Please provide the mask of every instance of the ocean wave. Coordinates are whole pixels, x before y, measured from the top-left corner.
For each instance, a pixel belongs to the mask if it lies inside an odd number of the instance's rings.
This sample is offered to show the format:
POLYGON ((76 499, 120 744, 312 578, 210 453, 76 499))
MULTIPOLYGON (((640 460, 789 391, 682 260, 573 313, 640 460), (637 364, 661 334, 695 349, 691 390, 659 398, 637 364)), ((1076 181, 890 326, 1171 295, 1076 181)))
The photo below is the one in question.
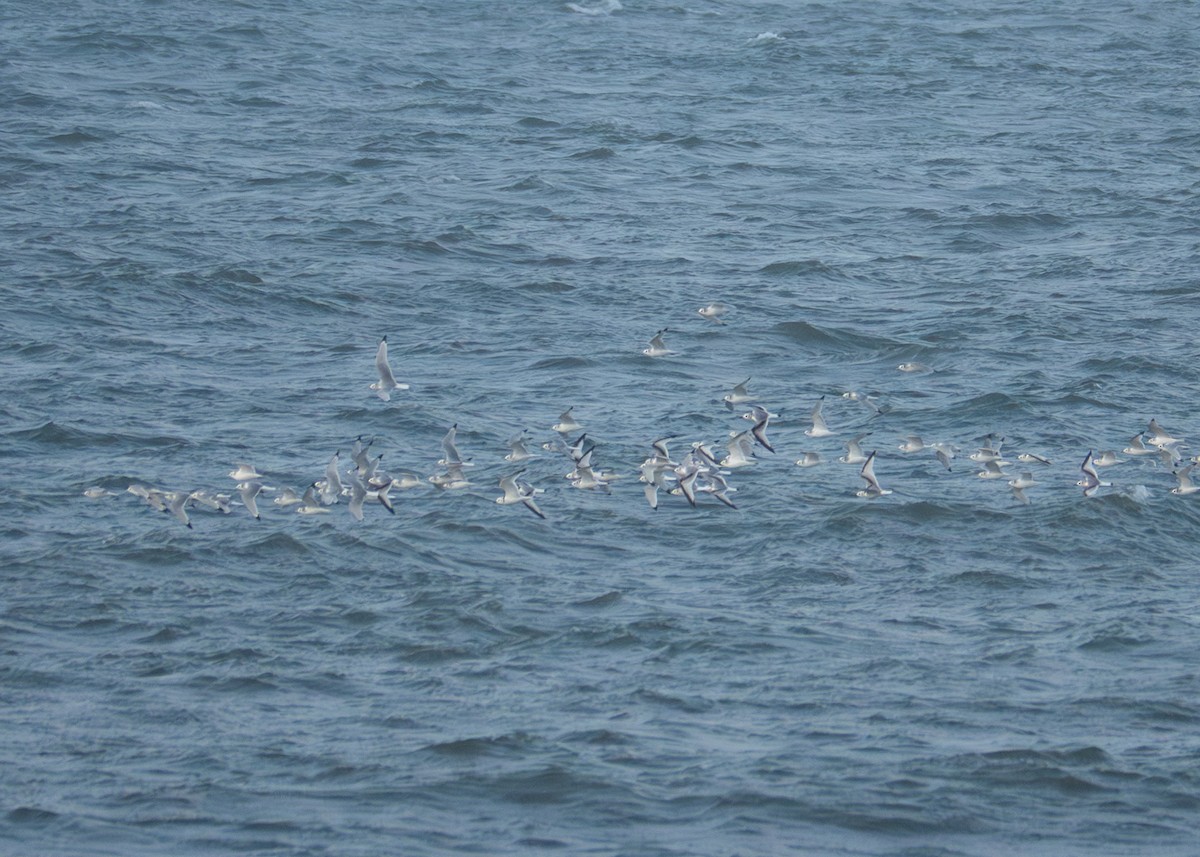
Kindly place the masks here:
POLYGON ((747 39, 746 44, 752 46, 766 45, 786 41, 786 37, 776 32, 770 31, 765 31, 747 39))
POLYGON ((565 8, 575 13, 587 16, 606 16, 623 9, 620 0, 600 0, 594 5, 587 5, 570 2, 566 3, 565 8))
POLYGON ((505 735, 477 738, 465 738, 432 744, 424 748, 424 751, 452 757, 468 759, 494 757, 518 757, 521 753, 530 751, 536 742, 532 736, 520 732, 505 735))
POLYGON ((617 154, 615 150, 606 146, 602 146, 576 152, 570 155, 571 158, 578 160, 606 160, 614 158, 617 154))
POLYGON ((803 276, 814 275, 827 279, 839 280, 845 278, 845 273, 839 269, 817 259, 797 259, 776 261, 763 266, 759 269, 760 273, 771 276, 803 276))
POLYGON ((845 329, 823 327, 804 321, 780 322, 772 326, 772 330, 798 343, 812 347, 848 351, 863 351, 888 353, 912 347, 911 345, 888 337, 872 335, 845 329))

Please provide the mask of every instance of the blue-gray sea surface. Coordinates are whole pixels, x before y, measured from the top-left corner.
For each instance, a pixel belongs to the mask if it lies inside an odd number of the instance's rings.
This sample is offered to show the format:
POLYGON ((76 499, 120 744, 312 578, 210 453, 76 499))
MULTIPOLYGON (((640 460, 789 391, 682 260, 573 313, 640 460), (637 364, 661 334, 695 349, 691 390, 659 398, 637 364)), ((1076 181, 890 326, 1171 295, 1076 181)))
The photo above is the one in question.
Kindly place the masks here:
POLYGON ((1194 854, 1200 829, 1200 497, 1171 493, 1200 442, 1200 20, 1194 3, 793 2, 556 0, 9 3, 0 10, 0 452, 7 475, 0 499, 0 852, 9 855, 817 855, 1194 854), (751 427, 721 399, 743 380, 773 416, 751 466, 730 470, 732 509, 708 492, 647 504, 636 468, 664 435, 677 461, 702 440, 722 455, 730 433, 751 427), (361 435, 389 472, 416 471, 424 487, 393 490, 394 515, 370 498, 360 523, 341 501, 312 516, 274 503, 286 486, 302 491, 361 435), (609 491, 573 488, 550 426, 572 406, 609 491), (232 492, 231 513, 184 507, 191 529, 125 489, 232 492), (1182 442, 1179 462, 1121 453, 1154 420, 1182 442), (521 468, 547 519, 496 501, 500 478, 521 468), (468 488, 429 485, 454 423, 468 488), (241 461, 265 474, 258 521, 240 504, 230 472, 241 461), (887 496, 862 499, 861 465, 837 461, 860 433, 887 496), (386 334, 400 389, 386 403, 373 393, 376 345, 386 334), (981 479, 968 455, 1003 436, 1004 478, 981 479), (1087 452, 1118 451, 1090 498, 1077 485, 1087 452), (931 453, 898 449, 907 434, 960 447, 948 470, 931 453), (537 458, 505 462, 508 438, 525 429, 537 458), (820 397, 831 437, 805 435, 820 397), (1006 483, 1027 471, 1036 482, 1023 504, 1006 483), (661 328, 670 356, 641 354, 661 328), (714 300, 729 307, 716 321, 696 312, 714 300))

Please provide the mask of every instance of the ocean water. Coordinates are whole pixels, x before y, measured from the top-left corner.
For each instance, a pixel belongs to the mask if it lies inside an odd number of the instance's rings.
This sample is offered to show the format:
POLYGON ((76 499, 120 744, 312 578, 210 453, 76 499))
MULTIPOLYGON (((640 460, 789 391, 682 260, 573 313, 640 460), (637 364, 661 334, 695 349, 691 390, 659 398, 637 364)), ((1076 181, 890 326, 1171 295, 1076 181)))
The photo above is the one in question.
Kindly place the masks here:
POLYGON ((671 2, 116 2, 10 3, 0 9, 0 453, 10 476, 0 499, 0 852, 15 855, 819 855, 1194 854, 1200 827, 1200 585, 1196 560, 1200 497, 1172 494, 1200 431, 1195 405, 1200 363, 1200 22, 1193 3, 671 2), (271 487, 304 490, 361 435, 389 471, 432 475, 454 424, 469 487, 393 489, 394 514, 370 502, 360 523, 342 501, 311 517, 260 496, 261 517, 190 508, 191 529, 127 492, 128 486, 234 492, 233 466, 251 462, 271 487), (751 426, 721 400, 744 379, 774 415, 752 466, 731 471, 733 509, 705 494, 646 502, 636 467, 665 435, 675 458, 751 426), (585 427, 597 466, 618 476, 605 492, 572 488, 551 427, 568 407, 585 427), (1120 453, 1154 419, 1183 442, 1178 464, 1120 453), (547 518, 496 503, 499 479, 522 468, 547 518), (864 500, 859 465, 838 462, 858 434, 888 495, 864 500), (1003 436, 1007 478, 979 479, 970 452, 1003 436), (376 398, 374 354, 383 335, 403 391, 376 398), (1119 452, 1091 497, 1076 484, 1085 455, 1119 452), (908 433, 960 448, 948 470, 930 452, 899 451, 908 433), (506 463, 507 439, 524 430, 538 458, 506 463), (1005 483, 1027 470, 1037 482, 1021 504, 1005 483), (818 401, 834 435, 806 436, 818 401), (713 300, 729 306, 719 324, 696 313, 713 300), (641 354, 660 329, 672 355, 641 354))

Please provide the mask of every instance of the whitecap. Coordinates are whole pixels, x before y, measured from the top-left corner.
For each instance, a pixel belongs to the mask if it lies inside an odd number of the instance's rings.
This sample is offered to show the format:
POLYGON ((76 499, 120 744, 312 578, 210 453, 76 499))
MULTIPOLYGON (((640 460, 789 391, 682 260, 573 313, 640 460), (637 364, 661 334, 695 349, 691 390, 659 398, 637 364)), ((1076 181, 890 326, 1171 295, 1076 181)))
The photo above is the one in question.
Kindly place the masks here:
POLYGON ((623 7, 619 0, 605 0, 595 6, 585 6, 575 3, 567 3, 566 7, 570 10, 577 13, 591 16, 608 15, 616 11, 620 11, 623 7))
POLYGON ((1150 489, 1143 485, 1134 485, 1127 491, 1127 495, 1133 500, 1140 503, 1144 503, 1150 499, 1152 493, 1150 489))

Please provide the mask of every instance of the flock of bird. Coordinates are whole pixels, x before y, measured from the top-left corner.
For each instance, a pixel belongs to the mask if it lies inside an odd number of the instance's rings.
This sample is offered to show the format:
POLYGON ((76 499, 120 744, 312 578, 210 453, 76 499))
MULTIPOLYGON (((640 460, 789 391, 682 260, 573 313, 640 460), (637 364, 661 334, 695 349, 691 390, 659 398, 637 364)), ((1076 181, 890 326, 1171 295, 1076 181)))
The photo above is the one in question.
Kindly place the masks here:
MULTIPOLYGON (((229 515, 237 505, 260 521, 259 498, 269 494, 272 505, 305 516, 328 514, 342 501, 353 518, 362 522, 368 503, 395 514, 391 491, 428 487, 447 492, 473 488, 470 474, 475 462, 460 453, 455 423, 442 438, 438 470, 427 477, 410 470, 388 472, 382 465, 383 454, 371 455, 373 440, 355 439, 344 467, 340 449, 328 461, 323 475, 302 490, 267 485, 268 477, 248 463, 238 463, 228 475, 235 485, 230 491, 161 489, 134 482, 125 489, 152 509, 172 516, 191 529, 191 511, 202 509, 229 515)), ((694 507, 706 496, 737 509, 730 480, 734 471, 757 464, 759 452, 776 453, 767 432, 776 416, 750 390, 748 378, 722 397, 723 406, 751 424, 749 428, 732 431, 721 445, 693 440, 676 461, 669 448, 677 436, 660 437, 650 442, 647 456, 636 469, 648 505, 657 510, 661 494, 679 497, 694 507)), ((564 476, 571 488, 609 493, 611 484, 633 473, 607 470, 597 463, 596 448, 570 406, 551 427, 553 438, 541 444, 541 451, 562 455, 570 469, 564 476)), ((1179 496, 1200 492, 1191 475, 1200 455, 1184 461, 1181 438, 1172 436, 1152 418, 1146 430, 1133 435, 1123 453, 1132 458, 1152 457, 1170 467, 1179 484, 1171 492, 1179 496)), ((545 491, 525 479, 525 463, 539 455, 526 431, 510 439, 504 460, 512 467, 499 479, 497 505, 520 505, 541 519, 547 518, 535 499, 545 491)), ((991 434, 966 458, 976 467, 979 479, 1005 480, 1016 502, 1030 504, 1029 490, 1040 484, 1029 469, 1014 475, 1004 469, 1012 463, 1004 457, 1003 438, 991 434)), ((872 500, 895 493, 882 485, 875 471, 876 451, 867 452, 862 445, 871 432, 863 432, 843 442, 846 452, 837 462, 857 467, 863 484, 854 495, 872 500)), ((1099 470, 1122 462, 1116 451, 1087 452, 1080 466, 1077 486, 1087 498, 1113 483, 1101 479, 1099 470)), ((376 381, 367 388, 386 403, 394 392, 408 390, 410 385, 397 381, 390 365, 386 335, 379 343, 375 357, 376 381)), ((928 451, 949 472, 962 449, 946 441, 927 443, 919 435, 905 435, 897 449, 906 456, 928 451)), ((824 415, 824 395, 813 406, 804 435, 814 441, 835 436, 824 415)), ((864 406, 868 422, 886 411, 874 397, 848 390, 841 397, 864 406)), ((664 343, 665 327, 654 335, 642 353, 651 359, 675 355, 664 343)), ((697 310, 702 317, 722 325, 725 305, 713 302, 697 310)), ((1015 459, 1031 468, 1051 465, 1051 460, 1035 452, 1020 452, 1015 459)), ((812 468, 826 462, 819 450, 807 450, 794 463, 801 468, 812 468)), ((118 494, 100 486, 86 489, 85 496, 95 499, 118 494)), ((904 363, 896 368, 902 372, 926 371, 924 364, 904 363)))

